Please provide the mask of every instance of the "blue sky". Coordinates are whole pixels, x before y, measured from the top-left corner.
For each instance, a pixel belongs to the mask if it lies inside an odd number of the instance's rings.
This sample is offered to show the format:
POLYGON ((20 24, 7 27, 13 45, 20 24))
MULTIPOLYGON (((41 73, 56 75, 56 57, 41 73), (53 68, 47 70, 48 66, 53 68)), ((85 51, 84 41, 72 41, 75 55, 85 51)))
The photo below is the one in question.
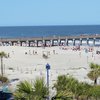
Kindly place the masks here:
POLYGON ((87 25, 96 24, 100 24, 100 0, 0 0, 0 26, 23 26, 46 25, 87 25))

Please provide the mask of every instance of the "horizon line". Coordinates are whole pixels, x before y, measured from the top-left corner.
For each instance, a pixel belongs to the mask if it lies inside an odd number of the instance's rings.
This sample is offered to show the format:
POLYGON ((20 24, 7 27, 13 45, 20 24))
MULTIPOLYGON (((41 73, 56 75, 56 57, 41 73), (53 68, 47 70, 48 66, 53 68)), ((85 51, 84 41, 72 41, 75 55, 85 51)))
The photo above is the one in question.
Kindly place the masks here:
POLYGON ((37 26, 35 27, 44 26, 99 26, 100 24, 78 24, 80 25, 76 24, 70 25, 71 24, 67 25, 5 25, 1 26, 0 24, 0 27, 26 27, 24 26, 29 27, 35 26, 33 27, 37 26))

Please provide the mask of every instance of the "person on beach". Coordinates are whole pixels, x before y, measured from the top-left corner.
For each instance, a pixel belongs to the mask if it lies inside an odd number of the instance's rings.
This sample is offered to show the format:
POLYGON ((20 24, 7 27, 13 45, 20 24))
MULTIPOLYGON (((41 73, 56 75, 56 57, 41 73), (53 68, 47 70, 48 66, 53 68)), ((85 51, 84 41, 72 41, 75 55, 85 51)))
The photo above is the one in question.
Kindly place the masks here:
POLYGON ((37 55, 37 51, 35 51, 36 56, 37 55))
POLYGON ((48 51, 48 55, 50 55, 50 51, 48 51))
POLYGON ((33 51, 33 56, 34 54, 34 49, 33 51))
POLYGON ((79 55, 81 59, 81 52, 79 52, 79 55))
POLYGON ((92 58, 93 56, 93 51, 92 53, 92 58))
POLYGON ((31 56, 31 51, 29 49, 29 53, 31 56))
POLYGON ((55 54, 55 50, 53 50, 53 54, 55 54))
POLYGON ((9 59, 10 55, 8 52, 8 57, 9 59))
POLYGON ((14 54, 14 51, 12 51, 12 54, 14 54))

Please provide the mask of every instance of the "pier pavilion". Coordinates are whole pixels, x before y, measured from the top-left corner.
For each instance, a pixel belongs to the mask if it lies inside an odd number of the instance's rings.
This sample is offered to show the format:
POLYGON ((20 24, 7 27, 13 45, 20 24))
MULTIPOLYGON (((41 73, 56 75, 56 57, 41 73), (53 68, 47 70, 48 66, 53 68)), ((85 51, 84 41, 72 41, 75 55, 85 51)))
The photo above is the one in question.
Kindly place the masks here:
POLYGON ((59 46, 63 45, 65 46, 74 45, 72 46, 81 45, 96 46, 100 46, 100 35, 84 35, 80 36, 61 36, 57 37, 59 36, 51 37, 39 37, 35 38, 37 37, 23 38, 0 38, 0 45, 3 46, 15 46, 13 45, 22 46, 36 47, 51 46, 59 46))

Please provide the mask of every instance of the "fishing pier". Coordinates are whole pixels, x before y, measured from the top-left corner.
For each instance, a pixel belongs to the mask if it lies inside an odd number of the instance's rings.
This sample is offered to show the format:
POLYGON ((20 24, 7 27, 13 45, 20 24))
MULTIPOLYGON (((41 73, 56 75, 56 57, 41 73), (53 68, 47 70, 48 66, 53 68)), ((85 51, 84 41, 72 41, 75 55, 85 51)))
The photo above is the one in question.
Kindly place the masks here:
POLYGON ((29 37, 14 38, 0 38, 0 46, 22 46, 35 47, 39 47, 46 46, 44 47, 49 46, 61 46, 61 45, 65 46, 74 45, 72 46, 78 45, 82 46, 83 45, 89 45, 96 46, 100 46, 100 35, 81 35, 79 36, 61 36, 45 37, 31 37, 27 38, 29 37))

